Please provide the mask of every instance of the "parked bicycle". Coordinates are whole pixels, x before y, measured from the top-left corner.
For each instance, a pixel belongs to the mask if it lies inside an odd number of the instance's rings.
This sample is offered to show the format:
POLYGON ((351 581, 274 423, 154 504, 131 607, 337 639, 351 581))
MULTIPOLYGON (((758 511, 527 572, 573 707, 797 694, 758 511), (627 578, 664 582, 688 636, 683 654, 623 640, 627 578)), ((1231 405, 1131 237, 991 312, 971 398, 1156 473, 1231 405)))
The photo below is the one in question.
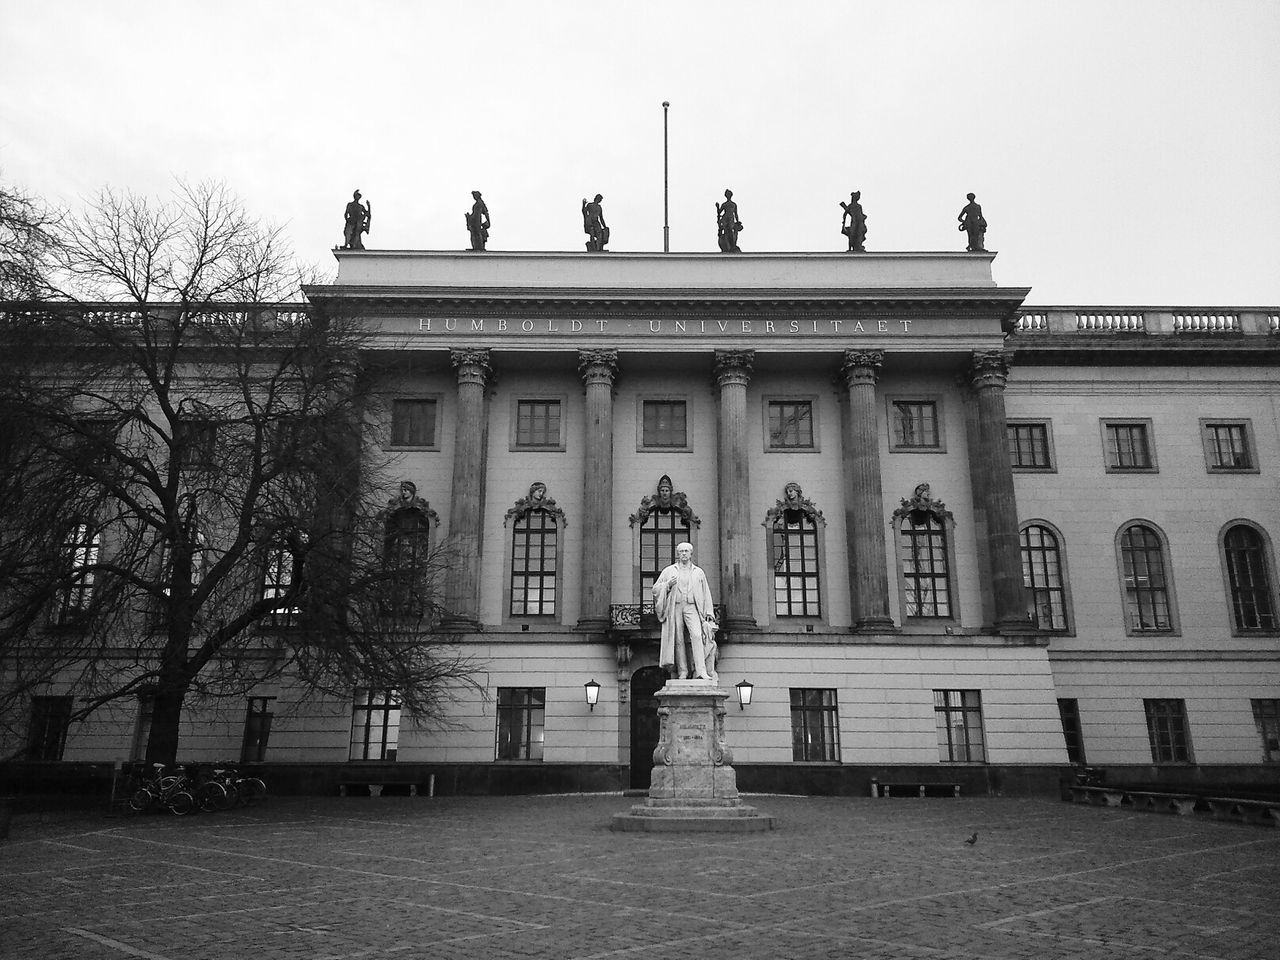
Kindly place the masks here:
POLYGON ((202 810, 223 810, 238 806, 253 806, 265 799, 267 794, 266 784, 260 779, 255 777, 243 777, 233 763, 214 764, 211 775, 200 787, 197 796, 202 810))
POLYGON ((131 792, 126 807, 129 812, 138 814, 163 808, 176 815, 185 815, 197 808, 196 798, 192 791, 193 783, 184 770, 176 766, 172 772, 167 771, 164 763, 152 763, 153 775, 131 792))

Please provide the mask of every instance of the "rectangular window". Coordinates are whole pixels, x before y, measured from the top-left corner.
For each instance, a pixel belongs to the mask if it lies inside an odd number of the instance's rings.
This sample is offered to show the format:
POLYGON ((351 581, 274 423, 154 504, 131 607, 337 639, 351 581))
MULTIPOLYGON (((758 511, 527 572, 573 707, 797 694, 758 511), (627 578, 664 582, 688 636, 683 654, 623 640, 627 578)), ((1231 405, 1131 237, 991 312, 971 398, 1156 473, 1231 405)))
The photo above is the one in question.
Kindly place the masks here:
POLYGON ((1251 701, 1254 718, 1262 743, 1264 762, 1280 762, 1280 699, 1270 699, 1255 699, 1251 701))
POLYGON ((1151 434, 1149 421, 1136 422, 1128 421, 1103 421, 1106 463, 1107 472, 1155 471, 1155 462, 1150 438, 1151 434))
POLYGON ((516 447, 558 449, 562 446, 561 433, 561 402, 557 399, 550 400, 517 400, 516 435, 516 447))
POLYGON ((62 761, 73 701, 71 696, 35 696, 32 701, 31 722, 28 734, 27 759, 45 761, 62 761))
POLYGON ((688 447, 686 402, 682 400, 643 400, 642 405, 642 447, 663 449, 688 447))
POLYGON ((1049 435, 1049 426, 1047 422, 1008 422, 1007 427, 1007 435, 1011 465, 1014 469, 1025 470, 1052 470, 1052 464, 1049 435))
POLYGON ((351 760, 382 760, 395 761, 397 753, 401 708, 399 700, 394 690, 377 690, 358 688, 355 695, 350 756, 351 760))
POLYGON ((822 761, 833 762, 839 760, 838 723, 838 710, 835 689, 795 688, 790 690, 793 761, 822 761))
POLYGON ((985 762, 980 690, 933 690, 939 753, 939 759, 944 762, 985 762))
POLYGON ((249 697, 248 702, 242 743, 241 762, 260 762, 265 760, 267 748, 273 717, 274 697, 249 697))
POLYGON ((1184 699, 1145 699, 1144 701, 1152 758, 1154 763, 1186 763, 1193 762, 1184 699))
POLYGON ((1068 699, 1061 698, 1057 700, 1069 762, 1081 765, 1086 763, 1078 705, 1078 701, 1073 698, 1068 699))
POLYGON ((397 399, 392 401, 392 418, 391 447, 431 448, 436 446, 437 404, 436 399, 397 399))
POLYGON ((812 402, 807 400, 772 400, 767 402, 767 448, 771 450, 810 450, 814 448, 814 438, 812 402))
POLYGON ((207 420, 182 420, 174 424, 173 437, 176 455, 182 468, 186 470, 211 468, 214 464, 216 455, 218 425, 216 421, 207 420))
POLYGON ((522 760, 541 761, 543 757, 545 714, 545 688, 503 688, 498 689, 496 756, 498 760, 522 760))
POLYGON ((1257 472, 1251 439, 1250 423, 1246 421, 1221 421, 1201 420, 1201 427, 1207 465, 1209 472, 1257 472))
POLYGON ((892 402, 892 449, 920 449, 929 450, 940 449, 941 445, 936 401, 898 400, 892 402))

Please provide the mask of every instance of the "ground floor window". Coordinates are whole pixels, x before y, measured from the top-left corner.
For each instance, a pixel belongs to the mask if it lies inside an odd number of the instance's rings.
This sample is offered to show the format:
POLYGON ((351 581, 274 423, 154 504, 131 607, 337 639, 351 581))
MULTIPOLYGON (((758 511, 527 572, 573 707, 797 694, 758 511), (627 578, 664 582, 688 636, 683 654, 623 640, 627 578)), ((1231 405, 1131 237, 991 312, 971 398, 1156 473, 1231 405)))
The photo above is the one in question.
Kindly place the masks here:
POLYGON ((539 760, 543 759, 546 693, 544 688, 503 688, 498 689, 496 752, 497 760, 539 760))
POLYGON ((248 701, 241 754, 241 762, 260 762, 266 760, 266 751, 273 718, 274 697, 249 697, 248 701))
POLYGON ((808 688, 792 688, 790 692, 790 700, 793 752, 793 759, 797 761, 839 761, 838 722, 838 711, 836 691, 832 689, 808 688))
POLYGON ((934 690, 934 707, 939 749, 939 760, 946 762, 985 762, 985 755, 980 690, 934 690))
POLYGON ((62 760, 72 707, 72 696, 37 696, 32 699, 31 721, 28 736, 27 758, 31 760, 56 761, 62 760))
POLYGON ((1058 705, 1069 762, 1073 764, 1086 764, 1080 719, 1078 701, 1073 698, 1068 699, 1058 698, 1058 705))
POLYGON ((396 760, 401 707, 395 690, 378 690, 358 688, 356 692, 353 718, 350 760, 396 760))
POLYGON ((1144 703, 1153 763, 1188 763, 1192 761, 1192 755, 1184 699, 1145 699, 1144 703))
POLYGON ((1263 759, 1268 762, 1280 762, 1280 699, 1253 699, 1251 703, 1256 725, 1262 741, 1263 759))

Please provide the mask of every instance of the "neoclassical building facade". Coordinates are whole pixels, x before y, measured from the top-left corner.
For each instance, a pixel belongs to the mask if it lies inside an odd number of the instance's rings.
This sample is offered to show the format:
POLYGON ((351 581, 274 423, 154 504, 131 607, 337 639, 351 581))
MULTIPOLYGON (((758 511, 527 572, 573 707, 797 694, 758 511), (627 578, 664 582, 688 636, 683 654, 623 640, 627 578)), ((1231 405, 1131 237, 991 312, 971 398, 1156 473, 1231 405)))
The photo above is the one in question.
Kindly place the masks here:
MULTIPOLYGON (((1280 462, 1280 309, 1029 308, 1029 289, 996 284, 992 254, 608 254, 339 251, 337 281, 306 290, 311 312, 359 317, 370 333, 369 357, 390 372, 385 421, 372 425, 409 491, 400 521, 450 548, 445 626, 480 667, 478 690, 459 690, 447 729, 414 728, 391 691, 356 690, 344 701, 300 700, 284 681, 186 724, 183 754, 195 760, 223 757, 316 771, 306 783, 327 785, 348 770, 390 766, 441 791, 646 787, 657 735, 655 691, 664 683, 649 589, 682 540, 692 543, 719 610, 719 673, 725 689, 751 689, 750 704, 731 700, 728 729, 742 788, 865 792, 872 777, 962 783, 967 791, 1051 790, 1071 762, 1130 768, 1148 779, 1174 769, 1272 779, 1280 754, 1280 635, 1274 541, 1280 530, 1275 470, 1280 462)), ((122 711, 62 732, 60 759, 104 760, 133 753, 136 719, 122 711)))

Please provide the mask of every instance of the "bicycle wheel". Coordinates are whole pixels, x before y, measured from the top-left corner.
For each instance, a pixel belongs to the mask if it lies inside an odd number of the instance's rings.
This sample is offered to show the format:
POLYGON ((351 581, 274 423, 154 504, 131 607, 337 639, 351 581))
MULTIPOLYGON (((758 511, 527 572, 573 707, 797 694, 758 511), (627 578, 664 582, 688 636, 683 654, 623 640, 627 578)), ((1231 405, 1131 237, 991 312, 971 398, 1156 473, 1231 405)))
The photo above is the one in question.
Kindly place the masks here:
POLYGON ((139 814, 151 809, 157 800, 157 796, 151 789, 144 787, 136 790, 130 797, 127 804, 127 809, 134 814, 139 814))
POLYGON ((196 803, 201 811, 210 812, 226 808, 228 798, 226 789, 222 784, 216 781, 209 781, 200 785, 195 794, 196 803))
POLYGON ((247 806, 252 806, 266 799, 267 789, 264 782, 256 777, 238 780, 237 787, 241 803, 247 806))
POLYGON ((192 812, 196 807, 196 802, 192 794, 184 790, 179 790, 170 795, 166 800, 166 805, 169 811, 175 815, 182 816, 192 812))

